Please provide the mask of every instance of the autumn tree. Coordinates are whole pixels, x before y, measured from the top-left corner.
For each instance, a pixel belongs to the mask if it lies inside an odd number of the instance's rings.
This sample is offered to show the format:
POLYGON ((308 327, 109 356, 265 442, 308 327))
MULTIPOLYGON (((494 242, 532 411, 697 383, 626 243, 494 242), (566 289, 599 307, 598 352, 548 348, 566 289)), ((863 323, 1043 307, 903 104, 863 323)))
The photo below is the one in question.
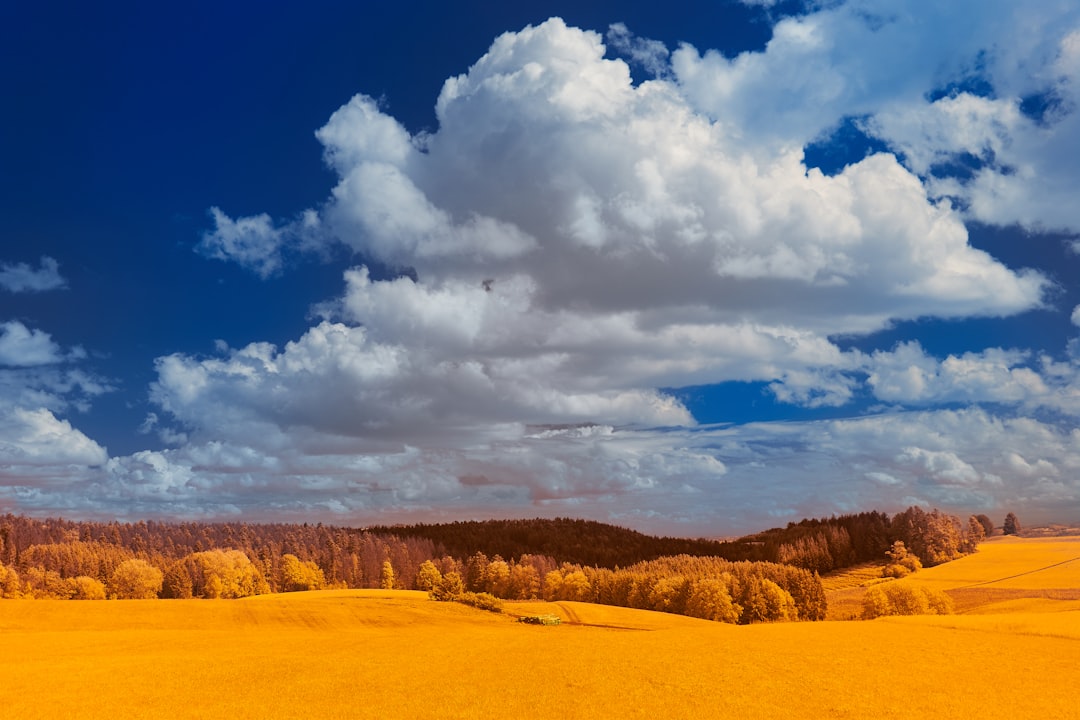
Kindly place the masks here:
POLYGON ((902 578, 921 569, 923 565, 917 556, 910 552, 903 541, 897 539, 886 554, 890 562, 882 569, 882 577, 902 578))
POLYGON ((542 587, 543 599, 550 602, 559 599, 561 591, 563 577, 560 569, 556 568, 545 574, 542 587))
POLYGON ((169 565, 164 572, 163 583, 161 597, 172 599, 189 599, 193 597, 193 580, 187 564, 184 560, 177 560, 169 565))
POLYGON ((525 561, 523 560, 512 565, 506 597, 510 599, 533 599, 539 597, 540 582, 539 573, 535 565, 525 561))
POLYGON ((587 576, 582 569, 576 568, 572 568, 568 572, 564 571, 559 592, 559 599, 564 600, 588 602, 592 601, 592 588, 587 576))
POLYGON ((972 553, 977 551, 977 546, 985 540, 986 535, 984 527, 977 517, 973 515, 969 517, 967 525, 967 531, 964 536, 964 542, 962 550, 967 553, 972 553))
POLYGON ((382 565, 380 579, 380 589, 393 589, 395 585, 395 573, 391 562, 388 558, 382 565))
POLYGON ((497 597, 505 597, 509 588, 511 572, 509 564, 497 554, 488 564, 483 577, 481 591, 497 597))
POLYGON ((489 561, 487 557, 483 552, 478 551, 467 559, 463 579, 466 589, 474 592, 483 591, 486 581, 489 561))
POLYGON ((430 592, 442 579, 442 575, 437 566, 430 560, 425 560, 420 566, 416 578, 415 585, 418 590, 430 592))
POLYGON ((22 597, 22 584, 16 570, 4 564, 0 564, 0 599, 13 599, 22 597))
POLYGON ((76 600, 106 600, 106 589, 105 584, 95 578, 87 576, 78 576, 68 581, 70 590, 70 598, 76 600))
POLYGON ((1019 535, 1021 528, 1017 517, 1013 512, 1009 512, 1006 516, 1003 525, 1003 533, 1006 535, 1019 535))
POLYGON ((733 602, 728 589, 728 583, 721 579, 705 578, 692 583, 689 595, 686 601, 685 614, 689 616, 720 622, 737 623, 743 609, 733 602))
POLYGON ((737 599, 743 609, 739 619, 740 624, 794 620, 798 619, 798 612, 792 595, 771 580, 751 574, 740 583, 742 589, 737 599))
POLYGON ((36 566, 24 567, 21 576, 24 589, 24 595, 37 599, 68 599, 70 595, 70 587, 58 571, 46 569, 36 566))
POLYGON ((12 527, 6 523, 0 526, 0 568, 9 563, 14 563, 14 545, 9 539, 12 533, 12 527))
POLYGON ((864 594, 862 619, 872 619, 883 616, 897 615, 948 614, 953 613, 953 604, 951 598, 940 591, 898 583, 888 583, 873 586, 864 594))
POLYGON ((995 527, 993 522, 986 514, 977 514, 976 518, 982 526, 984 531, 984 537, 988 538, 993 536, 995 527))
POLYGON ((460 574, 456 571, 450 571, 443 575, 439 581, 434 585, 429 593, 432 599, 439 601, 451 601, 456 599, 462 595, 465 591, 464 583, 460 574))
POLYGON ((151 599, 157 597, 162 588, 163 580, 163 572, 142 559, 130 559, 120 564, 114 571, 109 580, 109 589, 110 595, 119 599, 151 599))
POLYGON ((261 572, 244 552, 237 550, 224 550, 217 549, 193 553, 185 558, 185 563, 192 580, 192 592, 195 597, 230 599, 268 593, 270 588, 261 572))
POLYGON ((655 579, 648 593, 648 599, 649 609, 676 614, 685 614, 686 606, 690 590, 690 582, 684 577, 676 575, 655 579))
POLYGON ((302 561, 293 554, 285 554, 282 558, 282 570, 283 592, 322 590, 326 584, 324 573, 314 561, 302 561))

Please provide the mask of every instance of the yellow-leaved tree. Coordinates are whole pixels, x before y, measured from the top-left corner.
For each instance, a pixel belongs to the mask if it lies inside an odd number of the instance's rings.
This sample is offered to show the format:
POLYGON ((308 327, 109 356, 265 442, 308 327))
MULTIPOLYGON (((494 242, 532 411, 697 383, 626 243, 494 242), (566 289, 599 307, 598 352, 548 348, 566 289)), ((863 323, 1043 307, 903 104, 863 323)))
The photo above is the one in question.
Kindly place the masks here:
POLYGON ((889 615, 912 615, 935 614, 944 615, 953 613, 953 603, 951 598, 943 592, 924 587, 913 586, 901 583, 888 583, 873 586, 864 594, 862 618, 869 619, 889 615))
POLYGON ((102 600, 106 599, 106 588, 104 584, 95 578, 87 576, 78 576, 68 580, 70 591, 70 598, 76 600, 102 600))
POLYGON ((163 582, 163 572, 143 559, 131 559, 123 562, 115 569, 109 579, 109 595, 118 599, 149 599, 156 598, 161 590, 163 582))
POLYGON ((0 598, 6 598, 10 599, 19 598, 23 595, 21 582, 17 571, 13 568, 0 564, 0 598))
POLYGON ((685 615, 714 621, 730 623, 737 623, 743 608, 733 602, 725 581, 720 579, 710 578, 703 578, 692 583, 691 591, 686 603, 685 615))
POLYGON ((419 567, 415 584, 417 589, 430 592, 442 579, 442 575, 439 570, 431 560, 425 560, 419 567))
POLYGON ((296 555, 286 554, 282 556, 282 572, 283 588, 284 592, 318 590, 325 588, 325 577, 323 572, 314 561, 300 561, 296 555))
POLYGON ((270 588, 262 574, 243 551, 235 550, 223 550, 219 549, 193 553, 185 558, 192 584, 193 595, 205 598, 237 598, 269 593, 270 588))
POLYGON ((381 589, 393 589, 395 586, 395 573, 389 558, 382 563, 380 586, 381 589))

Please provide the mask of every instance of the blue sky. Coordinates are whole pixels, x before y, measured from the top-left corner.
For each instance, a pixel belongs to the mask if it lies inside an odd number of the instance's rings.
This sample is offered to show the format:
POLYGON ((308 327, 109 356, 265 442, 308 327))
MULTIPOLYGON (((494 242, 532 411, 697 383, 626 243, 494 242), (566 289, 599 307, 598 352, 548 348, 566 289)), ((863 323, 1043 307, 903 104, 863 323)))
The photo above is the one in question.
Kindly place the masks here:
POLYGON ((576 515, 666 534, 722 536, 810 516, 917 505, 1039 522, 1080 520, 1080 348, 1080 210, 1075 198, 1080 150, 1080 11, 1062 3, 788 2, 421 4, 381 7, 319 1, 299 6, 193 3, 175 9, 137 3, 43 3, 0 10, 0 70, 7 99, 0 123, 0 512, 104 518, 232 518, 360 523, 576 515))

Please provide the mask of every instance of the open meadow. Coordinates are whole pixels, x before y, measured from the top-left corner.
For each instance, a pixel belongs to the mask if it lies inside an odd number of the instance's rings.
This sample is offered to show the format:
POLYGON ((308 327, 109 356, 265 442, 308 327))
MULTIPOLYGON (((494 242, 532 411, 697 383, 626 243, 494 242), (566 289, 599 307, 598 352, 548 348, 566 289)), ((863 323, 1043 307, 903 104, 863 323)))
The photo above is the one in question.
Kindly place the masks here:
MULTIPOLYGON (((492 717, 623 718, 858 718, 959 717, 1002 712, 1017 718, 1080 718, 1080 694, 1074 682, 1080 671, 1080 538, 1009 539, 986 542, 976 555, 918 573, 902 582, 924 583, 953 594, 959 615, 737 626, 651 612, 570 602, 508 602, 503 616, 428 599, 423 592, 351 590, 266 595, 237 600, 0 601, 0 716, 21 718, 176 717, 301 718, 492 717), (515 616, 535 613, 560 614, 562 626, 533 626, 514 622, 515 616)), ((838 598, 863 592, 856 586, 831 590, 838 598)))

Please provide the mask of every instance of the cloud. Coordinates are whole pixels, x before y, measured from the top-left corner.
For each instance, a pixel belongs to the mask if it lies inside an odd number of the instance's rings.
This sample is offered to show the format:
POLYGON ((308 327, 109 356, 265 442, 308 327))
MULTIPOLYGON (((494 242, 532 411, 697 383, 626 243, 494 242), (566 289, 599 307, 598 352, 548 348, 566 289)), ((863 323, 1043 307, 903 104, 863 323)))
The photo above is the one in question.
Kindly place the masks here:
POLYGON ((50 356, 50 364, 0 369, 0 509, 31 510, 41 503, 51 512, 68 514, 85 508, 88 496, 77 489, 96 467, 102 466, 108 459, 107 450, 57 414, 72 411, 87 411, 93 399, 112 390, 110 383, 85 370, 57 365, 60 359, 50 356))
MULTIPOLYGON (((0 510, 27 510, 40 501, 58 511, 79 507, 86 499, 70 495, 71 487, 95 467, 103 465, 108 458, 106 449, 55 413, 88 410, 92 399, 113 390, 108 381, 71 364, 86 358, 86 352, 78 346, 65 350, 46 332, 28 327, 18 320, 0 321, 0 510)), ((54 260, 43 256, 40 270, 33 270, 24 264, 0 266, 0 286, 11 292, 37 292, 67 287, 54 260)))
POLYGON ((527 274, 536 284, 536 307, 601 313, 630 312, 712 315, 711 321, 798 325, 824 334, 876 330, 893 318, 1010 314, 1039 304, 1046 281, 1034 272, 1012 272, 969 244, 960 216, 928 199, 922 184, 888 155, 873 156, 832 178, 805 169, 798 150, 765 151, 746 143, 742 130, 711 121, 689 101, 684 84, 653 80, 634 87, 623 61, 605 59, 600 36, 553 21, 501 36, 467 74, 448 79, 437 102, 439 131, 413 139, 364 95, 352 99, 318 134, 340 180, 323 213, 337 238, 393 267, 414 267, 424 283, 452 277, 471 281, 527 274))
POLYGON ((924 179, 932 197, 950 197, 972 218, 991 224, 1020 224, 1034 231, 1080 229, 1080 215, 1069 193, 1080 147, 1080 13, 1074 5, 1058 3, 957 2, 850 0, 811 7, 804 15, 780 19, 765 50, 729 57, 684 45, 671 54, 673 73, 691 103, 720 123, 738 128, 750 144, 773 148, 799 148, 828 135, 847 119, 858 119, 857 125, 901 154, 907 167, 924 179))
POLYGON ((319 219, 315 211, 306 211, 295 221, 276 227, 268 214, 262 214, 232 219, 215 206, 209 210, 215 229, 204 232, 196 250, 205 256, 216 259, 233 261, 255 273, 264 280, 282 271, 286 251, 294 249, 314 249, 319 243, 313 239, 319 230, 319 219))
POLYGON ((658 41, 637 37, 622 23, 610 24, 606 37, 608 48, 628 58, 633 62, 643 68, 653 77, 664 77, 670 74, 669 56, 670 52, 664 44, 658 41))
POLYGON ((29 329, 20 322, 12 320, 0 324, 0 366, 19 367, 46 365, 61 362, 63 357, 59 346, 53 342, 49 334, 38 330, 29 329))
POLYGON ((55 259, 43 255, 40 261, 41 267, 36 270, 25 263, 12 264, 8 263, 0 264, 0 287, 12 293, 29 292, 41 292, 66 288, 67 284, 65 279, 59 274, 59 265, 55 259))
MULTIPOLYGON (((872 353, 842 351, 833 338, 883 329, 900 320, 1008 316, 1043 306, 1048 280, 1036 271, 1012 269, 969 244, 963 215, 923 171, 940 162, 935 136, 998 158, 1011 151, 985 130, 1007 114, 957 93, 937 108, 941 131, 907 154, 874 154, 829 177, 803 164, 803 146, 854 115, 898 148, 911 133, 888 120, 923 111, 932 90, 964 77, 989 41, 1015 29, 1012 6, 993 5, 990 12, 915 3, 893 11, 872 2, 851 2, 779 21, 767 50, 730 58, 684 46, 671 53, 671 72, 634 85, 626 62, 608 57, 601 36, 554 20, 501 35, 467 72, 447 80, 436 102, 438 129, 412 136, 372 98, 357 94, 316 133, 337 180, 325 203, 310 215, 311 243, 335 242, 402 274, 384 278, 360 264, 346 272, 341 296, 320 306, 324 320, 283 346, 257 342, 207 358, 178 353, 159 358, 151 399, 187 436, 177 448, 114 459, 96 477, 96 502, 166 512, 287 513, 322 511, 343 517, 421 514, 584 514, 646 524, 651 511, 673 528, 754 528, 803 516, 920 504, 965 511, 1018 504, 1047 513, 1075 502, 1080 444, 1068 429, 1009 414, 1043 408, 1080 408, 1076 367, 1017 350, 986 348, 938 359, 914 343, 872 353), (656 389, 730 381, 765 381, 779 400, 814 407, 843 407, 862 391, 885 403, 928 408, 945 403, 997 403, 1010 412, 924 410, 837 421, 698 428, 685 406, 656 389), (971 125, 959 142, 958 117, 971 125)), ((202 251, 268 275, 282 270, 304 232, 261 215, 233 220, 214 208, 202 251)), ((614 28, 608 40, 639 61, 660 62, 662 49, 614 28)), ((1063 37, 1039 9, 1030 19, 1050 37, 1063 37)), ((1013 59, 1039 57, 1039 43, 1024 39, 1013 59)))
POLYGON ((698 535, 717 531, 748 532, 798 519, 877 508, 890 513, 915 504, 956 513, 1021 511, 1032 522, 1059 519, 1079 509, 1080 434, 1053 425, 969 409, 921 411, 824 422, 776 423, 655 430, 592 425, 533 427, 522 432, 479 440, 467 446, 420 448, 407 445, 379 452, 356 453, 348 442, 306 447, 272 431, 248 444, 232 440, 203 440, 165 451, 142 451, 85 471, 66 488, 30 475, 19 480, 21 497, 33 496, 36 508, 65 507, 76 487, 85 511, 124 517, 170 516, 187 518, 242 517, 251 519, 316 518, 348 523, 455 519, 498 516, 585 516, 626 524, 653 532, 698 535))
POLYGON ((1029 359, 1029 353, 1013 350, 989 349, 977 353, 969 352, 959 356, 951 355, 940 361, 927 355, 916 341, 902 344, 890 352, 875 352, 871 361, 872 370, 867 382, 880 400, 910 404, 933 404, 955 402, 981 402, 1022 403, 1050 395, 1052 390, 1038 372, 1024 365, 1029 359))
POLYGON ((0 419, 1 435, 5 439, 0 444, 0 464, 19 466, 43 464, 51 465, 66 464, 101 465, 108 456, 103 448, 65 421, 58 419, 46 409, 30 410, 15 408, 5 412, 0 419))
POLYGON ((580 422, 603 416, 625 423, 690 424, 693 418, 677 402, 652 390, 591 389, 544 382, 557 360, 543 357, 491 359, 430 355, 421 348, 381 342, 371 337, 366 329, 324 321, 281 350, 263 343, 249 345, 222 358, 200 361, 180 354, 158 360, 158 379, 152 391, 152 399, 182 422, 196 430, 196 435, 250 440, 268 432, 265 426, 299 435, 305 429, 329 435, 357 450, 413 442, 436 444, 503 435, 527 422, 580 422))

